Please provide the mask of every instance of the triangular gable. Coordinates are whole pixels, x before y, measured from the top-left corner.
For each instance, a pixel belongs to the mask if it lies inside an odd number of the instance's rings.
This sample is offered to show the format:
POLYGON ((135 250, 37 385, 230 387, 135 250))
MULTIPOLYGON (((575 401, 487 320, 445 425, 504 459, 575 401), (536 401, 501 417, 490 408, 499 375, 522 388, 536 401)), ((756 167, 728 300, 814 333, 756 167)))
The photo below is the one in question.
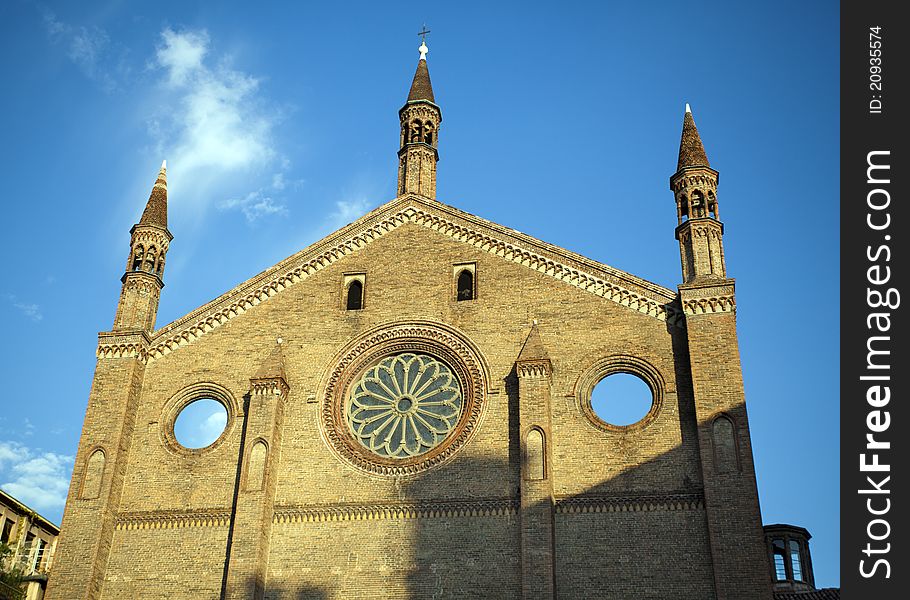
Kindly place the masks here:
POLYGON ((590 293, 673 325, 681 322, 682 314, 676 304, 676 292, 519 232, 440 203, 409 195, 393 200, 257 275, 210 302, 156 331, 151 337, 147 359, 154 360, 202 336, 229 320, 303 280, 406 223, 418 224, 511 262, 517 263, 590 293))

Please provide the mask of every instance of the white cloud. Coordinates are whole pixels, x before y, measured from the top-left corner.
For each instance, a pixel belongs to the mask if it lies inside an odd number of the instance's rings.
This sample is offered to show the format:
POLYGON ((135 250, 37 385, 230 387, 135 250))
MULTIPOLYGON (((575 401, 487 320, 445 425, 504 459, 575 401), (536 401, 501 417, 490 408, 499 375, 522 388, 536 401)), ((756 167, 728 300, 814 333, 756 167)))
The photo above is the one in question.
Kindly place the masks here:
POLYGON ((156 53, 158 64, 168 70, 170 85, 174 86, 183 85, 191 74, 203 69, 202 60, 208 51, 209 39, 207 31, 177 33, 170 29, 166 29, 161 34, 164 44, 158 48, 156 53))
POLYGON ((227 421, 227 414, 223 411, 217 411, 208 416, 205 420, 200 423, 199 430, 200 437, 204 439, 209 439, 213 440, 218 438, 225 429, 227 421))
POLYGON ((116 57, 112 50, 109 36, 104 30, 97 27, 76 26, 60 21, 52 11, 45 9, 43 15, 45 29, 52 42, 65 46, 67 56, 88 78, 98 82, 104 90, 110 92, 118 87, 114 75, 124 75, 125 64, 116 57))
POLYGON ((371 207, 369 201, 364 197, 360 197, 349 200, 336 201, 336 210, 328 216, 326 223, 326 227, 331 230, 335 230, 354 221, 364 215, 371 207))
POLYGON ((32 303, 27 304, 25 303, 14 303, 14 307, 20 310, 24 316, 36 322, 41 321, 43 318, 39 305, 32 303))
POLYGON ((43 315, 38 304, 25 302, 20 301, 15 295, 6 293, 5 296, 10 302, 14 308, 27 318, 35 322, 39 322, 43 319, 43 315))
MULTIPOLYGON (((231 67, 228 57, 214 57, 207 31, 177 31, 166 28, 161 34, 153 67, 162 72, 162 110, 148 119, 148 129, 156 143, 159 153, 169 161, 169 193, 180 201, 172 204, 177 211, 191 204, 199 212, 229 189, 236 186, 239 178, 257 176, 263 169, 280 161, 275 147, 274 128, 280 118, 279 111, 268 105, 261 92, 258 78, 231 67)), ((258 198, 227 201, 223 204, 242 209, 248 220, 284 211, 284 204, 261 192, 268 184, 261 183, 258 198)))
POLYGON ((246 217, 248 223, 252 224, 262 217, 273 215, 287 215, 288 211, 285 205, 277 202, 270 196, 265 195, 261 190, 249 193, 242 199, 230 199, 222 203, 219 207, 223 210, 240 209, 246 217))
POLYGON ((0 441, 0 488, 30 507, 39 511, 58 509, 64 506, 73 465, 73 457, 50 452, 32 449, 18 442, 0 441))

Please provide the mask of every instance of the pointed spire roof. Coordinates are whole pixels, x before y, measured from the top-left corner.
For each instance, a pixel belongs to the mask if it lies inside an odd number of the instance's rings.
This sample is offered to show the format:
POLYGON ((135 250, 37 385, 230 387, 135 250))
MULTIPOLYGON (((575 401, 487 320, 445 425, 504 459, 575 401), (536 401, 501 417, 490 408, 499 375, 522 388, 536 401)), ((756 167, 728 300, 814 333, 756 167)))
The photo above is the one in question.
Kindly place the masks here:
POLYGON ((410 90, 407 101, 410 102, 424 100, 435 103, 435 100, 428 70, 426 55, 428 50, 426 44, 422 43, 420 49, 420 57, 415 75, 410 90))
POLYGON ((710 167, 703 144, 700 138, 689 104, 687 103, 684 118, 679 154, 678 165, 677 170, 687 167, 692 167, 699 166, 710 167))
POLYGON ((167 229, 167 193, 166 170, 166 161, 163 161, 156 181, 154 185, 146 207, 139 222, 140 225, 151 225, 167 229))
POLYGON ((534 320, 531 330, 522 348, 516 362, 536 361, 549 360, 549 357, 540 337, 536 320, 534 320))
POLYGON ((278 338, 276 345, 270 354, 262 364, 252 379, 255 380, 261 380, 280 379, 286 382, 287 380, 285 375, 284 360, 282 348, 282 339, 278 338))

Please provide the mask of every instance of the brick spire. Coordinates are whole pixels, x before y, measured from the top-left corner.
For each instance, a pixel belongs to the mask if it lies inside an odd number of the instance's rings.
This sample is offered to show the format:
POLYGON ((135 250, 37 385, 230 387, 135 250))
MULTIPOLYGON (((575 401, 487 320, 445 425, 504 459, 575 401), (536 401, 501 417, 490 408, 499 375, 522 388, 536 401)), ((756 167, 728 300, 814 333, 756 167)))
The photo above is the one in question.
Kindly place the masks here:
POLYGON ((435 103, 433 91, 428 70, 426 57, 427 47, 424 42, 420 48, 420 56, 417 68, 410 90, 407 101, 410 102, 424 100, 435 103))
POLYGON ((158 175, 146 207, 139 222, 139 225, 151 225, 167 229, 167 193, 166 170, 166 161, 163 161, 158 175))
POLYGON ((710 167, 703 144, 700 138, 689 104, 687 102, 682 132, 679 153, 678 165, 677 170, 687 167, 701 166, 706 167, 710 167))
POLYGON ((518 356, 517 362, 536 361, 550 360, 548 354, 543 344, 538 329, 536 319, 533 323, 532 328, 518 356))
POLYGON ((279 337, 275 346, 270 354, 262 364, 252 379, 255 380, 274 380, 279 379, 285 382, 287 381, 285 373, 283 352, 282 347, 283 340, 279 337))

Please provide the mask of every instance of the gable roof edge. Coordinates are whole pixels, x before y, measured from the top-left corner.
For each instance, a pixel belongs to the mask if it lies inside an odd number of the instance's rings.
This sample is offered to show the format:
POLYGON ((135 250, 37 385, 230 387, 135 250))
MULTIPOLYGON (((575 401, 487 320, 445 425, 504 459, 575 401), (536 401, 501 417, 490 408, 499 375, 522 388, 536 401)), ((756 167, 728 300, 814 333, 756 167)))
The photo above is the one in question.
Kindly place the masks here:
POLYGON ((380 206, 353 222, 252 277, 216 298, 154 332, 148 349, 148 360, 152 361, 194 340, 236 316, 363 247, 373 240, 409 222, 421 225, 510 261, 519 263, 581 289, 674 325, 681 323, 682 314, 676 305, 676 292, 609 266, 439 202, 429 202, 417 196, 409 195, 397 198, 380 206))

